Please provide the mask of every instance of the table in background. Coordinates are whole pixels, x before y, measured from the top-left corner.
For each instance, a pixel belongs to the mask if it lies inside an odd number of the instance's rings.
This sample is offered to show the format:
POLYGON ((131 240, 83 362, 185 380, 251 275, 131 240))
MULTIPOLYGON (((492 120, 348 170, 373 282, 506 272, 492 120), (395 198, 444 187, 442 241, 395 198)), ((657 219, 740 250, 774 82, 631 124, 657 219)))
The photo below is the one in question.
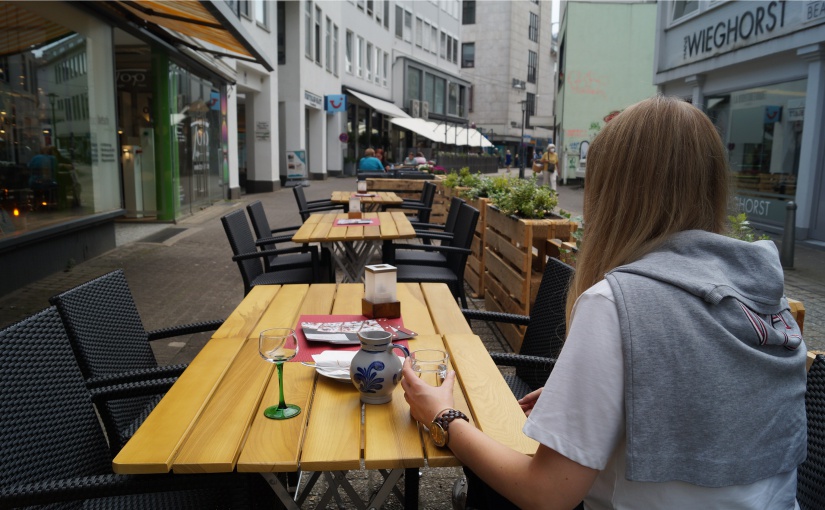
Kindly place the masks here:
MULTIPOLYGON (((365 194, 375 195, 373 196, 365 196, 359 197, 364 211, 377 211, 383 205, 399 205, 403 203, 403 199, 393 192, 379 192, 366 192, 365 194)), ((350 191, 333 191, 331 197, 331 202, 336 203, 348 204, 351 196, 357 192, 350 191)))
POLYGON ((380 223, 374 226, 355 225, 335 226, 336 219, 347 219, 347 213, 312 214, 294 235, 292 241, 296 243, 319 243, 323 246, 329 248, 338 267, 343 271, 343 282, 363 282, 364 267, 378 251, 383 241, 401 239, 410 239, 415 237, 415 230, 406 215, 400 211, 375 213, 362 213, 365 219, 378 218, 380 223))
MULTIPOLYGON (((399 384, 390 403, 381 405, 362 405, 355 386, 319 376, 312 368, 291 361, 284 366, 284 385, 286 400, 302 407, 301 415, 289 420, 271 420, 263 417, 264 408, 278 402, 278 379, 275 367, 258 356, 257 336, 261 330, 274 327, 295 327, 300 314, 360 314, 363 284, 315 284, 311 285, 255 286, 216 332, 113 461, 114 472, 126 474, 233 472, 261 472, 287 507, 297 509, 309 491, 308 486, 295 503, 273 473, 302 471, 313 472, 313 482, 322 471, 330 487, 318 505, 321 509, 341 486, 356 505, 365 505, 345 479, 345 471, 363 468, 383 470, 386 482, 365 508, 377 507, 389 495, 402 473, 407 472, 405 497, 408 508, 418 503, 418 469, 426 464, 432 467, 461 465, 448 449, 436 448, 411 417, 399 384)), ((447 348, 456 373, 455 406, 469 415, 474 425, 501 443, 527 454, 534 454, 538 444, 520 432, 526 418, 480 339, 473 334, 446 284, 398 284, 398 294, 405 326, 420 334, 409 342, 409 349, 447 348)))

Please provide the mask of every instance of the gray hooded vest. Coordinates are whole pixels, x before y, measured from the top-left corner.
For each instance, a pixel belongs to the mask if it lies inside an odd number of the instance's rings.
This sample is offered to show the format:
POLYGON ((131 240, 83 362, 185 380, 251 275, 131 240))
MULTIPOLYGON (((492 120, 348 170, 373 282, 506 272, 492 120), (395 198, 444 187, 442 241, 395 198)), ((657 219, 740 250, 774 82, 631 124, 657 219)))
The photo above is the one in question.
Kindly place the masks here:
POLYGON ((749 243, 702 231, 687 231, 676 234, 644 258, 611 271, 605 276, 614 294, 620 323, 624 359, 627 455, 627 479, 637 481, 659 482, 679 480, 701 486, 714 487, 746 484, 794 469, 805 459, 807 434, 804 396, 806 387, 805 346, 783 294, 783 275, 775 245, 766 241, 749 243))

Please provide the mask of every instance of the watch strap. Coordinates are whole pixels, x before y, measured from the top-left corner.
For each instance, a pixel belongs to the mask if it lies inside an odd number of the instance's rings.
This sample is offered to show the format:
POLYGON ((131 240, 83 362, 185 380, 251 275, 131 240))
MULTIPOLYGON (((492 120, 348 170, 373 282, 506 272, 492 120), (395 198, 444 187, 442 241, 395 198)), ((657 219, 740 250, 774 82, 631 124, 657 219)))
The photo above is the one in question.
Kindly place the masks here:
POLYGON ((445 446, 449 441, 449 435, 448 431, 450 423, 456 419, 462 419, 469 422, 467 415, 460 411, 452 408, 448 408, 439 412, 434 419, 433 423, 438 425, 444 432, 446 436, 445 446))

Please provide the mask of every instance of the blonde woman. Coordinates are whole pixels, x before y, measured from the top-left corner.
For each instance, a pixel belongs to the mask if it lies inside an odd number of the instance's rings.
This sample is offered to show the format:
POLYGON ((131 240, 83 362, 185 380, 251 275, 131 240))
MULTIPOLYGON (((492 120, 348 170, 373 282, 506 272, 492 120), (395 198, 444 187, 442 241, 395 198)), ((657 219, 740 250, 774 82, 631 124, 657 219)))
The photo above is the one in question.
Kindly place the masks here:
POLYGON ((414 418, 438 430, 433 418, 446 427, 446 446, 492 490, 469 488, 468 505, 485 508, 499 496, 522 508, 571 509, 581 502, 589 509, 796 508, 796 468, 806 455, 805 389, 805 347, 783 294, 783 275, 775 245, 767 241, 748 243, 723 236, 729 196, 727 154, 713 124, 700 110, 676 98, 656 97, 631 106, 606 125, 590 146, 584 201, 585 234, 569 294, 567 342, 545 386, 519 401, 528 417, 523 431, 541 444, 531 458, 500 445, 451 411, 454 374, 449 374, 441 388, 426 386, 405 363, 403 385, 414 418))

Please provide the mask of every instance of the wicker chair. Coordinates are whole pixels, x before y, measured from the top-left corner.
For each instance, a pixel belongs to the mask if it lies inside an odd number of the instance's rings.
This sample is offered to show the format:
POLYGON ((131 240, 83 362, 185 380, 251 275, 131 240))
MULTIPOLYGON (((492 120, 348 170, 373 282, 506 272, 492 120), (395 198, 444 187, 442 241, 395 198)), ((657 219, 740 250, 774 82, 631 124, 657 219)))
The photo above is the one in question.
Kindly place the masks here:
POLYGON ((806 396, 807 430, 808 434, 807 457, 804 463, 799 466, 797 473, 797 500, 801 510, 820 510, 825 508, 825 355, 817 355, 808 373, 806 396))
MULTIPOLYGON (((257 240, 254 244, 264 250, 276 249, 279 243, 291 242, 292 237, 299 226, 294 226, 275 229, 271 229, 261 201, 255 201, 246 206, 257 240), (271 235, 280 232, 293 231, 289 234, 275 236, 271 235)), ((288 257, 280 257, 274 256, 263 258, 266 272, 277 270, 285 264, 293 264, 302 258, 307 264, 311 264, 312 260, 309 246, 304 245, 304 253, 300 255, 295 255, 288 257)), ((330 251, 322 248, 319 263, 320 276, 325 276, 324 283, 335 283, 335 274, 330 251)))
POLYGON ((130 392, 131 383, 120 385, 119 390, 96 388, 90 396, 58 313, 53 306, 0 331, 0 455, 4 462, 0 475, 0 508, 13 508, 62 503, 48 508, 144 508, 167 509, 194 508, 251 508, 262 499, 272 500, 272 491, 261 485, 261 476, 234 473, 217 475, 116 475, 112 473, 110 451, 96 414, 92 399, 107 398, 107 393, 130 392))
POLYGON ((474 310, 462 310, 468 320, 475 319, 496 322, 503 322, 527 326, 519 354, 499 353, 490 353, 497 364, 516 367, 516 374, 504 376, 515 396, 519 399, 531 391, 544 385, 562 348, 566 334, 566 316, 565 311, 568 286, 575 270, 557 259, 549 258, 530 317, 512 314, 474 310))
POLYGON ((261 285, 289 284, 298 283, 313 283, 319 281, 319 260, 317 247, 308 247, 304 246, 284 249, 258 251, 245 215, 242 210, 236 210, 222 217, 221 221, 234 255, 232 260, 237 262, 242 276, 244 287, 244 295, 248 294, 254 286, 261 285), (279 266, 269 271, 265 271, 262 259, 273 256, 283 257, 279 266), (308 249, 311 259, 308 263, 302 255, 306 254, 308 249))
POLYGON ((427 282, 446 283, 455 297, 460 300, 462 307, 466 308, 467 303, 464 291, 463 278, 467 257, 471 252, 470 247, 480 211, 466 204, 461 204, 456 222, 455 233, 450 246, 421 245, 393 243, 384 243, 384 249, 388 254, 389 260, 396 260, 394 253, 398 250, 416 250, 443 254, 446 259, 445 263, 440 265, 403 264, 396 261, 398 282, 427 282))
POLYGON ((338 210, 346 212, 348 208, 348 204, 333 203, 330 199, 323 199, 308 201, 301 186, 294 186, 293 191, 302 221, 305 222, 312 213, 321 212, 326 212, 338 210))
MULTIPOLYGON (((464 202, 461 198, 452 197, 450 210, 444 225, 425 223, 414 223, 416 239, 420 239, 426 244, 431 244, 430 240, 439 240, 441 246, 452 246, 459 210, 464 202)), ((404 250, 404 244, 389 246, 383 253, 383 262, 388 264, 443 265, 447 263, 447 257, 443 253, 412 250, 404 250)))
POLYGON ((148 395, 105 402, 100 406, 100 413, 114 452, 119 451, 160 399, 165 390, 185 368, 186 364, 158 366, 149 342, 155 340, 215 330, 222 324, 223 320, 195 323, 149 332, 145 330, 123 271, 119 269, 101 276, 50 298, 50 303, 56 306, 64 325, 82 373, 90 389, 117 384, 141 381, 156 381, 160 388, 156 395, 148 395))
POLYGON ((417 211, 417 215, 409 220, 414 223, 420 223, 427 224, 429 220, 436 191, 436 185, 431 182, 424 182, 421 194, 421 200, 417 200, 403 199, 401 204, 387 204, 382 206, 382 210, 386 211, 387 209, 398 208, 417 211))

